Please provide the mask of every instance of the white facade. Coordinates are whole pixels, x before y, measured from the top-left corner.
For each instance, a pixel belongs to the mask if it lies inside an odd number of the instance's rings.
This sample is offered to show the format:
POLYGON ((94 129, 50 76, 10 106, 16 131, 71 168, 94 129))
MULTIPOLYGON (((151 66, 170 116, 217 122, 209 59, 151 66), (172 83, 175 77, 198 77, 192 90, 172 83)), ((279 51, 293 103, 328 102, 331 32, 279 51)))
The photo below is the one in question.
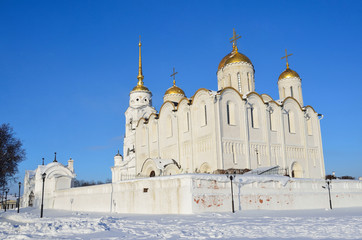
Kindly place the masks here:
POLYGON ((218 92, 202 88, 197 91, 191 98, 187 98, 181 89, 174 85, 166 91, 163 104, 157 114, 150 100, 143 101, 142 98, 151 98, 151 93, 143 84, 143 75, 142 80, 130 93, 130 106, 126 112, 126 135, 124 143, 124 161, 111 169, 114 182, 139 176, 152 176, 189 173, 212 173, 218 170, 235 169, 253 169, 271 166, 279 166, 289 176, 299 178, 324 178, 325 172, 320 126, 320 115, 310 106, 304 106, 302 92, 301 80, 298 74, 287 66, 286 70, 279 76, 278 85, 280 100, 274 100, 267 94, 258 94, 255 89, 254 67, 249 58, 239 52, 234 43, 233 51, 224 57, 220 63, 217 73, 218 92), (157 164, 170 158, 174 163, 157 164), (134 99, 140 97, 141 105, 135 105, 134 99))

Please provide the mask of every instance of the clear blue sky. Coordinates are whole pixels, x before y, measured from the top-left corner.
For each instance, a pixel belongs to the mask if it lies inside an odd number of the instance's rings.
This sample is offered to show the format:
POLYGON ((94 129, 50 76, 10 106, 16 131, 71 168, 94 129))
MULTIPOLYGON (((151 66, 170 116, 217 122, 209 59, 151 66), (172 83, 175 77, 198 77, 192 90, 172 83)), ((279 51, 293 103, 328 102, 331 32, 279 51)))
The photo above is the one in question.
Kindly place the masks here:
POLYGON ((362 80, 362 1, 127 1, 1 1, 0 3, 0 81, 1 85, 0 104, 0 123, 10 123, 23 143, 27 153, 27 159, 19 165, 19 180, 23 181, 25 170, 35 169, 44 156, 47 163, 53 160, 54 152, 58 152, 58 160, 65 165, 70 156, 75 160, 75 169, 79 179, 103 181, 111 177, 110 168, 118 148, 122 150, 124 127, 124 113, 128 105, 129 92, 135 86, 138 66, 138 36, 142 34, 143 50, 143 69, 145 85, 152 91, 155 109, 161 107, 163 94, 172 83, 170 75, 174 66, 178 72, 177 84, 191 97, 199 87, 217 90, 216 70, 219 62, 232 48, 228 41, 234 27, 242 37, 238 44, 239 50, 250 58, 255 67, 256 89, 258 93, 266 93, 278 100, 277 80, 279 75, 285 68, 285 61, 281 60, 285 48, 294 55, 290 58, 290 67, 301 75, 305 105, 311 105, 326 117, 321 121, 326 173, 335 171, 338 176, 347 175, 362 176, 362 115, 360 107, 362 80))

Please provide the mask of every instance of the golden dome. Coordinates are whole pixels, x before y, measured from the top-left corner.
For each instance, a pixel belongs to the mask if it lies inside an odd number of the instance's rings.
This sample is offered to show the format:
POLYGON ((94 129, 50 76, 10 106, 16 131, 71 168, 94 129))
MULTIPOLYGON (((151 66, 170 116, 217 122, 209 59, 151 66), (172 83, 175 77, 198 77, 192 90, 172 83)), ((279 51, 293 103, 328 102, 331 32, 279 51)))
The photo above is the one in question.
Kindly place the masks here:
POLYGON ((230 64, 228 63, 244 62, 248 63, 252 65, 252 63, 249 58, 242 54, 236 51, 225 63, 225 65, 230 64))
POLYGON ((218 67, 218 71, 219 70, 228 64, 233 63, 241 62, 245 62, 251 64, 252 66, 252 63, 250 59, 246 56, 243 54, 238 52, 237 48, 235 47, 233 51, 224 57, 221 61, 218 67))
POLYGON ((279 79, 279 80, 289 78, 300 78, 300 77, 297 72, 296 73, 293 69, 292 71, 288 66, 287 69, 283 72, 280 74, 279 79))
POLYGON ((218 69, 219 70, 224 67, 225 63, 230 57, 232 54, 233 53, 230 53, 224 57, 219 64, 218 69))
POLYGON ((134 91, 149 91, 149 90, 146 86, 142 85, 138 85, 132 89, 132 93, 134 91))
POLYGON ((165 95, 172 94, 180 94, 185 96, 185 94, 183 90, 175 85, 174 85, 168 89, 165 93, 165 95))

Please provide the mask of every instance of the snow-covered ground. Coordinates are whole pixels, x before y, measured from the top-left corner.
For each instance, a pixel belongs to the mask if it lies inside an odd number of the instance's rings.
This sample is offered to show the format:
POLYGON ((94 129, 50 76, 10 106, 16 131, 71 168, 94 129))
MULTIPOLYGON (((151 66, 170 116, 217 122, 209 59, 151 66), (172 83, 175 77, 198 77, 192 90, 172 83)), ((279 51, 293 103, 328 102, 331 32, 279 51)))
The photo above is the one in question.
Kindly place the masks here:
POLYGON ((190 215, 145 215, 86 213, 44 209, 44 218, 39 219, 39 209, 29 208, 23 208, 19 214, 13 210, 0 213, 0 239, 182 239, 208 239, 212 238, 229 239, 278 239, 282 238, 289 239, 362 239, 362 208, 339 209, 329 210, 273 211, 245 211, 234 213, 213 213, 190 215))

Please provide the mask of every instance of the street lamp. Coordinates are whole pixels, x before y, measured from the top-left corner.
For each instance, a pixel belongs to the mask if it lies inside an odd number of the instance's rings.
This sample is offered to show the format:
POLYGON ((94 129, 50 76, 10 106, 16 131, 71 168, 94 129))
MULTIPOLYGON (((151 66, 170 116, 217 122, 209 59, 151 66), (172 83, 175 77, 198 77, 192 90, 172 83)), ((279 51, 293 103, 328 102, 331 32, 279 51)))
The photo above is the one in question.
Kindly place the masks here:
POLYGON ((228 178, 229 178, 231 182, 231 189, 232 205, 232 213, 235 213, 234 206, 233 191, 233 184, 232 182, 235 177, 235 171, 234 174, 230 174, 230 176, 228 172, 227 177, 228 178))
MULTIPOLYGON (((331 179, 328 179, 326 180, 327 186, 329 197, 330 210, 331 208, 332 210, 332 204, 330 190, 331 179)), ((321 186, 324 188, 326 188, 326 186, 321 186)))
POLYGON ((20 207, 20 194, 21 186, 21 182, 17 183, 19 184, 19 189, 18 202, 18 208, 17 212, 19 213, 20 209, 19 211, 20 207))
POLYGON ((9 191, 9 189, 6 189, 5 192, 6 196, 5 194, 5 213, 7 209, 7 195, 9 191))
POLYGON ((3 210, 4 206, 4 194, 5 188, 3 187, 1 199, 1 207, 3 210))
POLYGON ((42 176, 42 181, 43 179, 42 184, 43 182, 42 187, 42 196, 41 207, 41 211, 40 218, 44 217, 43 216, 43 207, 44 193, 44 189, 46 173, 43 173, 42 176))

